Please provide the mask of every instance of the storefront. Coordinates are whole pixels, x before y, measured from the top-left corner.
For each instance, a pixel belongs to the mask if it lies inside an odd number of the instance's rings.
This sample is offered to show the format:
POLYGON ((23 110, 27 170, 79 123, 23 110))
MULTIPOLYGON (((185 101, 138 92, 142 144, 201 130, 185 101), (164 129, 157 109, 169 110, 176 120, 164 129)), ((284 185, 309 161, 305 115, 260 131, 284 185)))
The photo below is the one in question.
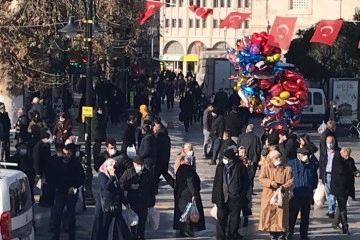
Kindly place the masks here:
POLYGON ((161 67, 161 70, 172 70, 183 69, 183 63, 184 55, 178 54, 165 54, 159 56, 160 61, 164 62, 163 63, 161 67))
POLYGON ((186 69, 184 69, 184 72, 190 71, 195 74, 198 72, 198 60, 199 58, 197 54, 188 54, 184 56, 184 66, 186 66, 186 69))

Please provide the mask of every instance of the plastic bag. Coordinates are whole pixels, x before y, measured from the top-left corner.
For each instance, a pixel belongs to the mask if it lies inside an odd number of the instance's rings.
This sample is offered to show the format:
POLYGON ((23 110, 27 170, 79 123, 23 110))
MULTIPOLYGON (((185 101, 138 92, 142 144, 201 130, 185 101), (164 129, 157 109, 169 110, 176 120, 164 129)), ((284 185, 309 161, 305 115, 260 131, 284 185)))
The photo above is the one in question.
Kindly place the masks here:
POLYGON ((84 199, 83 190, 83 186, 80 186, 78 189, 78 199, 76 203, 75 212, 78 213, 84 211, 84 199))
POLYGON ((326 192, 325 187, 323 183, 319 182, 316 189, 315 190, 313 198, 314 202, 314 205, 318 207, 323 205, 325 200, 326 192))
POLYGON ((130 159, 131 158, 135 157, 137 155, 136 150, 136 146, 135 148, 134 143, 131 147, 127 147, 127 151, 126 149, 127 155, 130 159))
POLYGON ((186 206, 184 211, 179 220, 181 222, 186 222, 188 220, 190 211, 191 208, 193 203, 191 202, 189 202, 186 206))
POLYGON ((218 206, 214 205, 210 212, 210 215, 216 219, 217 219, 217 207, 218 206))
POLYGON ((124 219, 128 226, 132 227, 138 225, 139 221, 139 217, 138 216, 132 209, 128 208, 123 211, 123 213, 124 219))
POLYGON ((275 205, 281 207, 282 205, 282 197, 281 188, 278 188, 274 193, 270 200, 270 204, 273 205, 275 205))
POLYGON ((153 208, 149 208, 148 211, 148 219, 150 226, 153 230, 157 230, 159 228, 160 220, 160 213, 157 209, 153 208))
POLYGON ((194 202, 193 200, 192 205, 189 212, 189 218, 190 222, 197 223, 199 222, 200 218, 199 212, 195 201, 194 202))
POLYGON ((326 130, 326 126, 327 127, 325 122, 323 121, 321 125, 320 125, 318 129, 318 133, 321 134, 326 130))

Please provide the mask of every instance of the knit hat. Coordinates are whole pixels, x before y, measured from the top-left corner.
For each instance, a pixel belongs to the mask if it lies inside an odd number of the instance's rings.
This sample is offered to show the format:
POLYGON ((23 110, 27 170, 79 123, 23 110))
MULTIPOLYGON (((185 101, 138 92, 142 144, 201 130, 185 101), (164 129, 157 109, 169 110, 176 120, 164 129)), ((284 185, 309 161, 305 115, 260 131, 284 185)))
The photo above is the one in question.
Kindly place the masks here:
POLYGON ((223 156, 229 159, 234 160, 236 157, 234 150, 230 149, 226 149, 223 155, 223 156))
POLYGON ((273 132, 269 135, 268 136, 267 140, 269 145, 275 145, 279 144, 279 136, 277 132, 275 131, 273 132))
POLYGON ((133 158, 133 162, 138 163, 136 164, 141 164, 141 165, 145 163, 141 160, 140 156, 134 156, 133 158))

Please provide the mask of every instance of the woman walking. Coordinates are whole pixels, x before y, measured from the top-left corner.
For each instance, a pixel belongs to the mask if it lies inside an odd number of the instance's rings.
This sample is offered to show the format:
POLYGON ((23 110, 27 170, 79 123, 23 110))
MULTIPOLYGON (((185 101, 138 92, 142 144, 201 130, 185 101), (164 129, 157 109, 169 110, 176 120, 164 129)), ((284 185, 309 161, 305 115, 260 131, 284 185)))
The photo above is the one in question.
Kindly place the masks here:
POLYGON ((194 160, 193 156, 185 155, 180 161, 180 165, 176 173, 176 179, 174 193, 175 204, 174 213, 174 217, 173 226, 175 230, 180 230, 181 237, 194 237, 194 231, 200 231, 205 230, 205 220, 200 192, 201 187, 200 186, 201 182, 199 177, 192 165, 193 165, 194 160), (181 216, 184 212, 188 203, 195 201, 197 207, 199 211, 200 220, 196 223, 191 222, 188 220, 184 222, 180 221, 181 216))
POLYGON ((100 187, 100 192, 97 198, 95 211, 95 215, 92 232, 91 240, 108 240, 108 233, 113 231, 109 231, 113 219, 115 219, 115 225, 114 236, 118 237, 115 239, 123 240, 132 240, 133 237, 122 216, 122 204, 129 208, 129 206, 124 195, 123 191, 120 187, 118 180, 115 174, 115 168, 114 168, 116 161, 113 159, 108 159, 100 166, 98 178, 100 187))

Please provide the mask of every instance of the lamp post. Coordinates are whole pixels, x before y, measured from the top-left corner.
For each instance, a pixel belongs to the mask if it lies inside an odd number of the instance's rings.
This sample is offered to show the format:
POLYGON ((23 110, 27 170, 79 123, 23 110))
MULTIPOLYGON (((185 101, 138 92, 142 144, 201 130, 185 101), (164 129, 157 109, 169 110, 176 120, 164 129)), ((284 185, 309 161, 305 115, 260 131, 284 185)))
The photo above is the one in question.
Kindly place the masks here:
POLYGON ((151 65, 150 63, 151 68, 151 72, 155 71, 154 70, 153 68, 154 68, 153 62, 154 54, 154 38, 158 36, 158 28, 156 27, 150 27, 146 30, 148 31, 148 36, 152 37, 151 38, 151 63, 150 61, 151 65))
MULTIPOLYGON (((96 9, 93 0, 86 0, 85 5, 86 12, 85 27, 85 39, 87 52, 86 75, 86 106, 88 107, 92 106, 92 95, 93 93, 92 84, 93 52, 92 39, 105 31, 100 28, 96 16, 96 9), (95 12, 95 20, 94 17, 94 10, 95 12)), ((86 203, 91 205, 95 203, 92 191, 92 181, 93 177, 91 163, 92 163, 91 152, 91 117, 85 117, 85 150, 86 156, 85 167, 84 172, 85 170, 85 199, 86 203)), ((63 28, 59 30, 60 33, 64 33, 70 37, 74 37, 77 34, 83 32, 82 30, 76 27, 75 23, 75 19, 73 10, 74 0, 71 7, 71 15, 68 24, 63 28)))

